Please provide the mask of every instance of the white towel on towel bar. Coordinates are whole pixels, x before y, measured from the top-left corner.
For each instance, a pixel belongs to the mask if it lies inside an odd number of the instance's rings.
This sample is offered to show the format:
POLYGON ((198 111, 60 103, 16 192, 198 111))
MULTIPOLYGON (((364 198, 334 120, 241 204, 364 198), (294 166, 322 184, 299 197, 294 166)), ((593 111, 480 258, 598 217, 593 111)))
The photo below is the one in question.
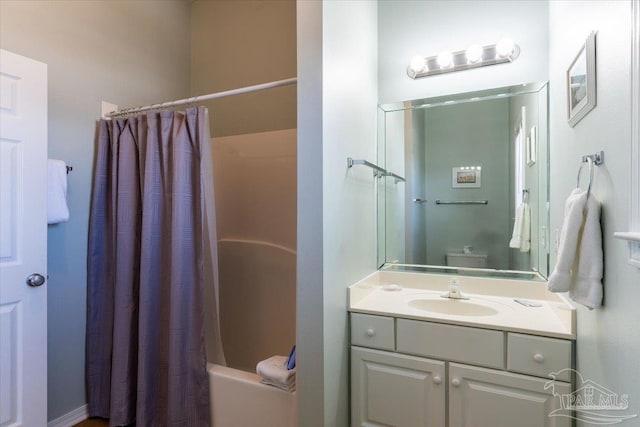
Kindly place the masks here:
POLYGON ((69 221, 69 212, 66 199, 67 191, 67 167, 65 161, 48 159, 47 164, 47 224, 54 224, 69 221))
POLYGON ((603 260, 602 238, 600 223, 600 205, 592 193, 587 199, 587 192, 580 189, 575 189, 566 201, 564 217, 560 239, 557 262, 548 282, 549 290, 553 292, 569 292, 569 297, 575 301, 591 309, 599 307, 602 302, 603 292, 602 288, 603 260))
POLYGON ((530 213, 530 208, 528 204, 522 202, 516 210, 516 215, 512 237, 509 244, 510 247, 520 249, 520 252, 530 252, 530 230, 531 226, 530 213))

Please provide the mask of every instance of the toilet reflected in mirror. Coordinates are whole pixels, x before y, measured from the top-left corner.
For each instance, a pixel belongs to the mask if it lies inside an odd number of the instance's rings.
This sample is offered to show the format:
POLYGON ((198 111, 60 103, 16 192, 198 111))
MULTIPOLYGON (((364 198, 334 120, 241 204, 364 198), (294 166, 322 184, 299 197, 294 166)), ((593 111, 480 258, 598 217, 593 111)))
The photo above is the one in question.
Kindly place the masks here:
POLYGON ((475 253, 471 252, 465 253, 448 252, 446 255, 446 266, 458 267, 471 268, 487 268, 487 261, 488 255, 485 253, 475 253))

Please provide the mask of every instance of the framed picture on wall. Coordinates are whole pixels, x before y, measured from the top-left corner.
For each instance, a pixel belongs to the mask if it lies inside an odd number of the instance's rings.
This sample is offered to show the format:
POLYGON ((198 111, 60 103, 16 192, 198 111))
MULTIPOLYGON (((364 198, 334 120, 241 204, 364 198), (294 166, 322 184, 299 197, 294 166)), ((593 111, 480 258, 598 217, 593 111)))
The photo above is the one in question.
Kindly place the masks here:
POLYGON ((568 122, 572 128, 596 106, 596 32, 594 31, 588 37, 586 41, 581 47, 575 58, 569 67, 566 74, 568 117, 568 122))
POLYGON ((481 166, 463 166, 461 167, 456 167, 452 168, 452 188, 481 188, 481 166))

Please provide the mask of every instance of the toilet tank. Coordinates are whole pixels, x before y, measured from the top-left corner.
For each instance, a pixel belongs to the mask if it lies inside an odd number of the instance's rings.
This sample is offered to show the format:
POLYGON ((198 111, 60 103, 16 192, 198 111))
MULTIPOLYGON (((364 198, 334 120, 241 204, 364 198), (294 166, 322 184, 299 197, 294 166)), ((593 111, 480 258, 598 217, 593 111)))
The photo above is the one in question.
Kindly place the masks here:
POLYGON ((476 268, 486 268, 488 255, 485 253, 446 253, 446 265, 449 266, 459 267, 476 268))

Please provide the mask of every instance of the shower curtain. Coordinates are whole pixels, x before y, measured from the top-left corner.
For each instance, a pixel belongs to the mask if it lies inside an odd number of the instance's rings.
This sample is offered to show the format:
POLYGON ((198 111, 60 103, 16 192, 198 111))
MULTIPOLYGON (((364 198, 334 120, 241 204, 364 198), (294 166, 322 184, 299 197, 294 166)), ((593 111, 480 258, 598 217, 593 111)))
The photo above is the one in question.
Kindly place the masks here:
POLYGON ((217 285, 217 262, 214 213, 208 112, 203 106, 181 112, 165 111, 149 113, 124 119, 102 120, 99 127, 89 226, 87 314, 87 378, 89 415, 110 418, 110 425, 169 426, 209 426, 209 393, 205 351, 204 296, 214 298, 213 304, 207 304, 217 320, 217 292, 203 293, 203 283, 217 285))

